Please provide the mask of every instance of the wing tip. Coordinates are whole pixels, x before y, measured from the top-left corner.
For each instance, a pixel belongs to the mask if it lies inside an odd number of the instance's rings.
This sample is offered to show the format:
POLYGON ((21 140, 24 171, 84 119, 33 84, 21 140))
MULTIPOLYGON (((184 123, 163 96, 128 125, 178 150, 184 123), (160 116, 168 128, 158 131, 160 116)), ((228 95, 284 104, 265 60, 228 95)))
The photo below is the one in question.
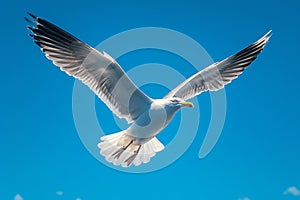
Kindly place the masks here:
POLYGON ((38 18, 37 16, 29 12, 27 12, 28 16, 24 16, 24 20, 29 24, 25 27, 33 33, 37 26, 37 22, 38 18))
POLYGON ((272 29, 270 29, 262 38, 262 40, 264 40, 266 44, 268 42, 271 37, 273 33, 272 29))
POLYGON ((271 28, 265 35, 265 37, 271 37, 273 33, 273 30, 271 28))
POLYGON ((39 18, 35 15, 29 12, 27 12, 28 15, 34 19, 35 19, 39 18))

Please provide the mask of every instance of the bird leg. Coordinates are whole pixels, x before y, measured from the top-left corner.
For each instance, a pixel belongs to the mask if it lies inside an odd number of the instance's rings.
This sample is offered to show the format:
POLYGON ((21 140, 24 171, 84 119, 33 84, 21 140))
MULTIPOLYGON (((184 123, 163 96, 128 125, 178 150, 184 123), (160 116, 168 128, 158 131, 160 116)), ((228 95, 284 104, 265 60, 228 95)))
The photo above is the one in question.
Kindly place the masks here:
POLYGON ((119 158, 124 151, 133 143, 133 140, 131 140, 126 146, 122 146, 122 147, 112 154, 112 155, 114 158, 115 159, 119 159, 119 158))
POLYGON ((131 164, 138 154, 142 145, 139 145, 138 149, 133 152, 133 155, 132 155, 128 158, 125 160, 125 162, 127 165, 128 166, 131 164))

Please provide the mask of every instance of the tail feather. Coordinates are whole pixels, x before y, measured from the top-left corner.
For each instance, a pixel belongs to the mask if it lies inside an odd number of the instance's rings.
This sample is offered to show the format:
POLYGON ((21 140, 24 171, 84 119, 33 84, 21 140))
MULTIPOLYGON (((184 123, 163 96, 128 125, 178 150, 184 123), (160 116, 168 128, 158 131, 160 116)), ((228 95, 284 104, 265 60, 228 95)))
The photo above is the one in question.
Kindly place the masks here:
POLYGON ((115 165, 120 165, 123 167, 128 167, 132 164, 138 166, 144 163, 148 163, 152 157, 156 155, 156 153, 164 149, 164 145, 155 137, 151 139, 147 142, 143 144, 136 142, 134 137, 127 135, 126 130, 120 132, 108 135, 101 137, 101 142, 97 145, 100 149, 100 154, 104 156, 107 161, 112 163, 115 165), (122 152, 119 157, 114 155, 117 151, 122 152), (135 141, 130 143, 133 139, 135 141), (125 150, 121 149, 124 148, 125 150))
POLYGON ((153 151, 158 152, 163 150, 164 149, 164 145, 155 137, 153 139, 148 142, 152 143, 149 145, 152 149, 153 151))
POLYGON ((116 133, 103 136, 100 138, 102 141, 112 140, 112 139, 120 137, 123 133, 123 131, 116 133))

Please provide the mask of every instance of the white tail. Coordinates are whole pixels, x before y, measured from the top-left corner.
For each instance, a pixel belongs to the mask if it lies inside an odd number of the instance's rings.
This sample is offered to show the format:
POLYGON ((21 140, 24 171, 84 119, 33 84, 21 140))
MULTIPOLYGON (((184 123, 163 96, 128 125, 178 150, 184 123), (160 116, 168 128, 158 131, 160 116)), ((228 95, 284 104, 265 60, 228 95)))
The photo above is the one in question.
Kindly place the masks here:
POLYGON ((148 163, 151 157, 155 156, 156 152, 162 151, 164 149, 164 145, 155 137, 151 139, 147 142, 143 144, 140 144, 135 141, 135 138, 127 134, 126 135, 126 130, 120 132, 108 135, 101 137, 101 142, 97 145, 101 149, 100 154, 104 156, 108 162, 110 162, 116 165, 120 165, 123 167, 128 167, 132 164, 137 166, 143 163, 148 163))

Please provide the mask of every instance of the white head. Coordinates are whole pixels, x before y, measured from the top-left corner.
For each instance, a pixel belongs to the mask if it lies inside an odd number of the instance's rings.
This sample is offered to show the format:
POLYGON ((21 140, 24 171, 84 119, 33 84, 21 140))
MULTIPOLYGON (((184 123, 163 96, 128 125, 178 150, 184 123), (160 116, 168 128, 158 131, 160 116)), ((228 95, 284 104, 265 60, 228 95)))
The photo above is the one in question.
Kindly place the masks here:
POLYGON ((176 97, 171 97, 173 98, 169 98, 168 101, 169 101, 167 105, 171 107, 174 107, 180 109, 178 108, 187 107, 194 107, 194 106, 192 102, 187 102, 180 98, 176 97))
POLYGON ((169 116, 168 118, 172 116, 179 110, 184 107, 194 107, 193 103, 184 101, 183 99, 176 97, 170 97, 172 98, 164 99, 156 99, 154 103, 151 107, 153 108, 151 109, 159 109, 164 108, 166 111, 168 116, 169 116))
POLYGON ((173 117, 175 113, 179 110, 184 107, 191 107, 195 106, 190 102, 187 102, 180 98, 176 97, 171 97, 173 98, 165 99, 164 100, 164 107, 166 111, 167 117, 167 125, 169 122, 173 117))

